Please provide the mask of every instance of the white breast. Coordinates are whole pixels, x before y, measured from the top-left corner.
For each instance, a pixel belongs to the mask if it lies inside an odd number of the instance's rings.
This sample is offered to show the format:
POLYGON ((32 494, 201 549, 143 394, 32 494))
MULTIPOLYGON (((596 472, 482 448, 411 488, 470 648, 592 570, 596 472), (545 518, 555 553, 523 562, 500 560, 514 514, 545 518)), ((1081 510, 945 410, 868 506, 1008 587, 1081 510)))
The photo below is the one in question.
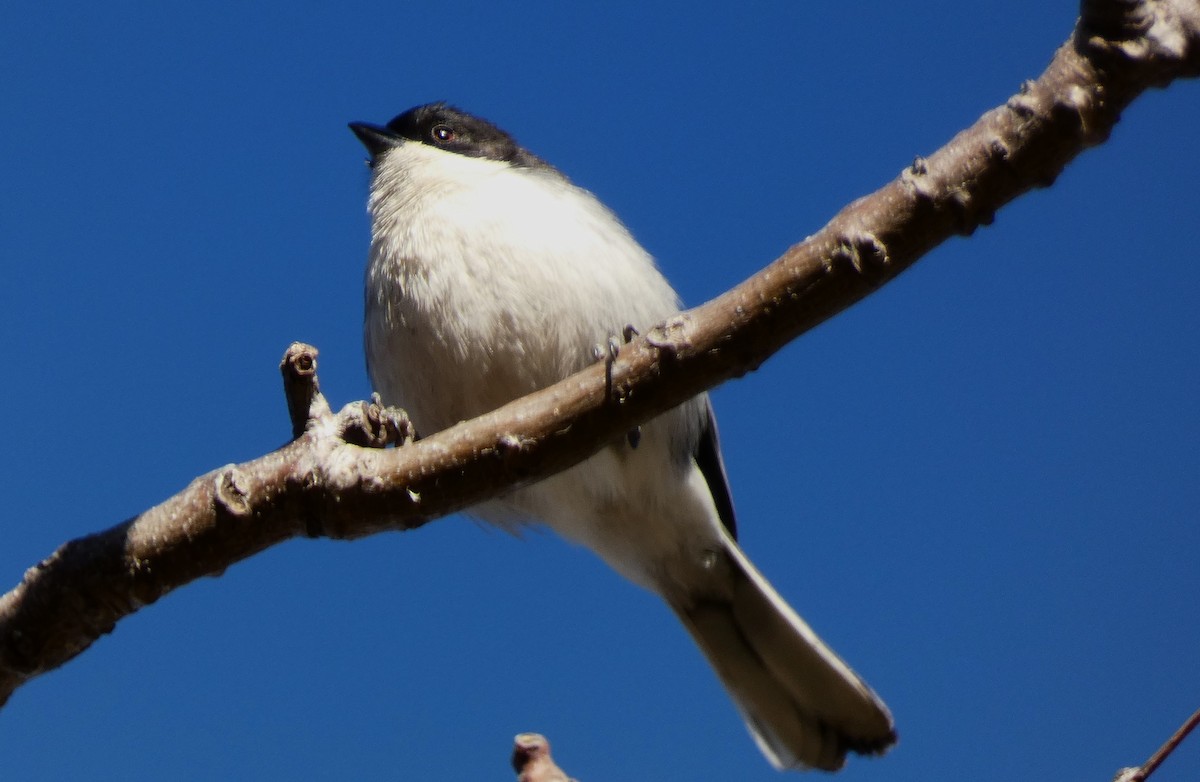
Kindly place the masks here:
POLYGON ((592 361, 591 349, 630 324, 642 329, 672 314, 679 308, 676 296, 651 259, 610 212, 591 195, 552 173, 513 168, 503 163, 449 153, 411 142, 387 153, 378 164, 371 199, 374 228, 367 282, 366 342, 372 377, 380 394, 403 398, 417 424, 431 431, 484 412, 558 380, 592 361))
MULTIPOLYGON (((503 163, 449 153, 416 143, 407 143, 387 152, 376 164, 370 202, 374 236, 366 276, 365 344, 371 381, 386 402, 406 408, 420 433, 430 434, 553 383, 594 361, 593 349, 630 324, 642 331, 678 311, 678 299, 649 256, 610 212, 591 195, 551 171, 515 169, 503 163)), ((708 526, 715 517, 706 490, 685 489, 694 468, 690 456, 703 421, 703 400, 699 397, 645 427, 636 451, 622 442, 572 470, 507 498, 482 512, 535 517, 565 536, 591 547, 634 580, 645 582, 646 575, 630 571, 624 546, 639 537, 640 520, 648 514, 673 515, 698 502, 710 507, 688 508, 688 515, 708 526)), ((665 540, 638 540, 643 553, 660 546, 665 552, 682 546, 680 525, 661 525, 665 540)))

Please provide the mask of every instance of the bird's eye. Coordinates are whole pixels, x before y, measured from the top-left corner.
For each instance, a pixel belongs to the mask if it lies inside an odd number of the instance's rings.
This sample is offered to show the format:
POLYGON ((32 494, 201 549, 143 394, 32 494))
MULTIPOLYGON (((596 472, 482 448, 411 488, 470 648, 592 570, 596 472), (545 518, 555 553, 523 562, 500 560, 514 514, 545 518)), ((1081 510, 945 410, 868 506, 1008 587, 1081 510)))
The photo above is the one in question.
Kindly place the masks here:
POLYGON ((448 125, 441 124, 434 127, 431 132, 434 140, 444 143, 455 139, 455 131, 448 125))

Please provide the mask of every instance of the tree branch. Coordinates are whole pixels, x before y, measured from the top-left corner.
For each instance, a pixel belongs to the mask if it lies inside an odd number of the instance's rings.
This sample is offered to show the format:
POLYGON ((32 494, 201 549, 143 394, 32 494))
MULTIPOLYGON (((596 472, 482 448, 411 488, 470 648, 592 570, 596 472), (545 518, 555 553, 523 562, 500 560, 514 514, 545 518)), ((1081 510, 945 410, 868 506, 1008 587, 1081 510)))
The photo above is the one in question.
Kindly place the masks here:
POLYGON ((514 738, 514 750, 512 756, 512 765, 517 774, 517 782, 578 782, 569 776, 552 760, 549 741, 542 735, 534 733, 521 733, 514 738))
POLYGON ((1030 189, 1047 186, 1079 152, 1106 139, 1123 109, 1145 89, 1200 74, 1200 4, 1195 0, 1085 0, 1076 31, 1054 56, 1046 71, 927 159, 919 158, 892 183, 844 208, 825 228, 728 293, 656 327, 624 347, 608 367, 600 364, 487 415, 399 448, 409 437, 403 417, 376 404, 357 403, 334 415, 316 387, 316 350, 293 345, 283 363, 295 440, 272 454, 205 474, 168 501, 108 530, 69 542, 26 573, 22 583, 0 599, 0 705, 22 682, 63 664, 115 627, 117 621, 175 589, 295 536, 354 538, 385 530, 409 529, 571 466, 645 421, 719 382, 751 372, 783 345, 879 288, 944 240, 990 222, 997 209, 1030 189))
POLYGON ((1145 782, 1182 742, 1200 723, 1200 710, 1196 710, 1180 727, 1142 766, 1121 769, 1114 778, 1114 782, 1145 782))

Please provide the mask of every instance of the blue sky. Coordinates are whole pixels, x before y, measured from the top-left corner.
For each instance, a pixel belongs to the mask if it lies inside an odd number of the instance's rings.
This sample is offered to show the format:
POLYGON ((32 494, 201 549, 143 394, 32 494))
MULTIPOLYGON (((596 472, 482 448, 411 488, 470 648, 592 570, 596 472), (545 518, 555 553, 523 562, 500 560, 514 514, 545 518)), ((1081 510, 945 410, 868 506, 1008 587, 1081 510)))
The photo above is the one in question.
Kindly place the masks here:
MULTIPOLYGON (((0 255, 6 271, 0 302, 6 356, 0 403, 8 414, 0 567, 5 589, 64 540, 113 525, 176 492, 198 473, 273 450, 290 432, 276 365, 287 343, 300 338, 321 348, 321 384, 335 406, 369 394, 361 350, 361 276, 368 240, 365 154, 344 123, 384 120, 415 104, 444 98, 492 119, 615 208, 691 304, 700 303, 753 273, 852 199, 873 190, 1039 74, 1074 22, 1071 3, 824 4, 522 3, 74 3, 10 6, 0 12, 0 255)), ((1084 154, 1051 188, 1028 195, 971 238, 950 240, 898 281, 714 394, 745 549, 787 598, 876 688, 894 710, 902 743, 885 759, 850 762, 844 780, 1110 779, 1116 768, 1142 761, 1199 704, 1200 368, 1197 252, 1200 84, 1147 94, 1129 109, 1107 145, 1084 154)), ((775 780, 707 667, 664 606, 547 533, 517 539, 454 517, 416 531, 348 543, 294 541, 168 596, 125 622, 77 660, 19 690, 0 716, 5 779, 506 779, 511 736, 530 729, 549 735, 560 763, 581 780, 775 780)), ((1200 745, 1193 739, 1158 772, 1159 782, 1200 778, 1200 745)))

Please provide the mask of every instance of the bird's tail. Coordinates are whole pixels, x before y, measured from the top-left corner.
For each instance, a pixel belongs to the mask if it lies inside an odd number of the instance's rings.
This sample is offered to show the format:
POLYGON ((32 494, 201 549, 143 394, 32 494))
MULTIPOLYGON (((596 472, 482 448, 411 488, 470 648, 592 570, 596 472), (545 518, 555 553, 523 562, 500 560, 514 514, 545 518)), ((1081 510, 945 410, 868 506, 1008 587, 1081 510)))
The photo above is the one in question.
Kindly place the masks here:
POLYGON ((731 695, 762 751, 778 769, 813 767, 833 772, 843 766, 848 751, 866 754, 881 754, 897 740, 894 725, 887 707, 855 673, 826 646, 747 559, 731 539, 727 543, 734 581, 731 601, 702 603, 674 608, 731 695))

